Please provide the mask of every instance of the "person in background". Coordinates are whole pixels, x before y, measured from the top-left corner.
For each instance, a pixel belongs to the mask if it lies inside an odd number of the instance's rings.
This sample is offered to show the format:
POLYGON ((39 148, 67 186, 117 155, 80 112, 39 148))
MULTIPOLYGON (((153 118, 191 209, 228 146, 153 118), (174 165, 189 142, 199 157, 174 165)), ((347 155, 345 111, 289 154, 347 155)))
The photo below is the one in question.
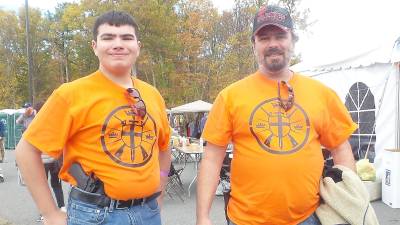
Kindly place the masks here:
POLYGON ((193 118, 190 118, 190 121, 188 125, 188 137, 187 135, 188 139, 190 137, 195 138, 195 122, 193 118))
MULTIPOLYGON (((66 211, 65 207, 64 196, 61 179, 58 176, 62 163, 62 156, 60 160, 55 159, 44 153, 42 153, 41 157, 43 162, 47 179, 51 178, 50 179, 50 185, 53 191, 56 201, 57 205, 61 210, 66 211)), ((45 102, 39 102, 35 104, 34 108, 38 113, 42 107, 44 103, 45 102)), ((40 215, 37 221, 43 221, 43 217, 44 216, 40 215)))
MULTIPOLYGON (((33 108, 31 103, 26 103, 23 105, 24 111, 24 113, 19 116, 16 121, 16 124, 22 125, 21 133, 23 134, 33 120, 36 115, 36 110, 33 108)), ((21 174, 21 172, 18 166, 18 165, 17 161, 15 164, 17 168, 18 179, 18 183, 23 186, 25 186, 23 178, 21 174)), ((41 220, 41 216, 40 216, 38 220, 41 220)))
POLYGON ((194 119, 194 128, 192 133, 192 137, 197 138, 195 139, 199 139, 201 134, 200 134, 199 130, 200 124, 200 114, 196 113, 194 119))
POLYGON ((109 11, 99 16, 94 22, 92 48, 99 61, 99 67, 97 71, 87 76, 62 85, 53 92, 24 134, 16 148, 16 158, 26 184, 40 212, 44 216, 43 224, 82 225, 80 224, 125 225, 161 225, 160 207, 162 202, 162 196, 168 177, 171 160, 171 153, 169 147, 170 129, 166 113, 165 101, 155 88, 132 75, 133 69, 140 52, 139 32, 137 23, 128 13, 120 11, 109 11), (55 204, 48 186, 41 156, 42 152, 56 159, 63 156, 63 163, 59 177, 72 185, 67 206, 68 216, 55 204))
MULTIPOLYGON (((3 121, 1 119, 0 122, 0 163, 3 163, 5 156, 5 125, 3 121)), ((2 168, 0 166, 0 183, 4 182, 4 176, 2 172, 2 168)))
POLYGON ((197 225, 210 225, 209 212, 218 182, 220 170, 228 143, 232 142, 234 150, 231 168, 231 191, 227 210, 229 225, 263 225, 267 224, 280 225, 319 225, 320 222, 315 213, 320 201, 319 190, 319 182, 322 176, 324 162, 321 147, 322 145, 330 149, 334 163, 355 170, 355 164, 348 138, 358 127, 352 120, 346 108, 335 92, 318 81, 290 70, 289 65, 296 40, 292 18, 287 9, 274 5, 263 5, 255 15, 251 39, 258 66, 258 71, 230 85, 219 93, 209 114, 202 136, 207 142, 198 177, 197 206, 197 225))
POLYGON ((205 112, 201 118, 199 128, 199 132, 201 135, 204 129, 205 124, 207 120, 208 113, 205 112))
POLYGON ((0 163, 3 163, 5 155, 5 135, 6 129, 5 124, 1 119, 0 121, 0 163))
POLYGON ((16 121, 16 123, 21 125, 23 126, 22 133, 26 130, 36 115, 36 110, 33 108, 31 103, 25 103, 23 106, 23 107, 25 110, 25 112, 18 117, 16 121))

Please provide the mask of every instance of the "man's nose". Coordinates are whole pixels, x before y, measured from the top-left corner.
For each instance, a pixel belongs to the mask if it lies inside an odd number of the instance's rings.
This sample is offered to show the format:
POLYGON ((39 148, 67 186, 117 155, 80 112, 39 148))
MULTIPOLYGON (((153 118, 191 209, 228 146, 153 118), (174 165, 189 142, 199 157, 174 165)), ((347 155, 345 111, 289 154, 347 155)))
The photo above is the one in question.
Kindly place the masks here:
POLYGON ((123 48, 123 43, 121 38, 116 38, 113 43, 113 48, 118 48, 116 49, 123 48))
POLYGON ((270 37, 269 45, 270 47, 274 47, 279 46, 279 42, 278 38, 274 37, 272 37, 271 39, 270 37))

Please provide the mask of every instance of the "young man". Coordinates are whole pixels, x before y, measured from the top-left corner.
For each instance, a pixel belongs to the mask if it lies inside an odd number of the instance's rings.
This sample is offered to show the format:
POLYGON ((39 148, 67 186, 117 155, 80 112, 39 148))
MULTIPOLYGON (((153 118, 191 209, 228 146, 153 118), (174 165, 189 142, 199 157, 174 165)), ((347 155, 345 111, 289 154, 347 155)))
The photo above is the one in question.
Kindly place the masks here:
POLYGON ((132 17, 124 12, 110 11, 98 17, 93 28, 94 38, 92 45, 95 54, 99 60, 99 70, 85 77, 63 85, 53 92, 25 133, 16 150, 17 160, 26 183, 44 219, 44 224, 67 224, 71 225, 86 224, 114 224, 157 225, 161 224, 159 204, 161 200, 159 196, 164 187, 168 174, 171 159, 168 149, 170 130, 167 119, 164 100, 155 88, 144 82, 131 76, 132 69, 140 53, 140 43, 138 39, 138 27, 132 17), (67 216, 54 204, 47 182, 40 156, 42 152, 56 158, 64 156, 59 178, 73 185, 67 207, 67 216))
POLYGON ((234 149, 231 171, 231 197, 228 204, 228 216, 231 224, 262 225, 269 224, 277 225, 320 224, 314 213, 319 204, 319 181, 321 177, 324 163, 321 149, 321 145, 330 149, 335 163, 354 169, 354 161, 350 145, 347 140, 356 127, 345 107, 333 91, 320 83, 290 70, 289 65, 296 38, 293 32, 293 23, 289 13, 286 9, 276 6, 262 6, 255 16, 252 39, 254 51, 259 68, 257 72, 231 85, 220 92, 209 115, 202 136, 208 142, 200 168, 198 184, 197 225, 210 225, 209 213, 216 187, 227 144, 232 141, 234 149))

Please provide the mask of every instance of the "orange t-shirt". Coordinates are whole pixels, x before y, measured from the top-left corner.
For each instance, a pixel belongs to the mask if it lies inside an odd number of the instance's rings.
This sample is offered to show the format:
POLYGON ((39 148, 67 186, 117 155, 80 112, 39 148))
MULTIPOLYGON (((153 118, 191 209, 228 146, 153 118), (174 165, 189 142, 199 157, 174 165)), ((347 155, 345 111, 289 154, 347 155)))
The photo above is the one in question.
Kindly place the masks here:
MULTIPOLYGON (((271 80, 258 72, 231 85, 223 90, 216 99, 207 120, 203 134, 203 138, 209 142, 219 146, 226 146, 231 140, 234 145, 234 155, 231 166, 231 197, 228 207, 228 216, 235 224, 258 225, 292 225, 300 223, 313 213, 319 205, 319 182, 323 168, 323 156, 321 150, 321 144, 328 148, 333 148, 344 142, 356 128, 346 108, 334 92, 317 81, 296 73, 288 83, 294 88, 295 103, 291 109, 286 112, 280 107, 278 99, 278 82, 271 80)), ((285 85, 281 85, 280 90, 282 98, 287 99, 288 89, 285 85)))
POLYGON ((30 125, 24 136, 27 141, 43 152, 54 157, 59 157, 64 151, 64 162, 60 174, 60 178, 76 186, 76 182, 67 172, 70 166, 74 161, 80 163, 87 174, 94 173, 104 184, 106 194, 112 198, 122 200, 149 196, 158 190, 160 179, 160 173, 158 157, 160 150, 167 150, 169 142, 170 128, 168 124, 164 100, 156 89, 143 81, 133 78, 134 87, 138 90, 146 106, 147 113, 143 119, 134 115, 125 96, 126 90, 105 77, 101 72, 97 72, 69 83, 64 84, 54 91, 30 125))

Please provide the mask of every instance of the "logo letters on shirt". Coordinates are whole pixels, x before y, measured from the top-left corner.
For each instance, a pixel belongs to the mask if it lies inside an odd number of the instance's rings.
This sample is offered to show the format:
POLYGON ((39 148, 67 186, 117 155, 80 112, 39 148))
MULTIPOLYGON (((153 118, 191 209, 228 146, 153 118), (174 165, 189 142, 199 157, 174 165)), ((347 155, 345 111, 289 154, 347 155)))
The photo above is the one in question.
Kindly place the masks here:
POLYGON ((142 119, 134 114, 129 106, 120 106, 111 112, 107 117, 102 127, 101 136, 101 142, 103 150, 111 159, 122 166, 131 167, 140 167, 146 164, 151 158, 153 154, 153 148, 156 141, 156 125, 154 119, 148 114, 142 119))
POLYGON ((286 112, 280 107, 278 98, 274 98, 262 102, 256 106, 251 115, 249 121, 250 130, 260 147, 269 152, 275 154, 291 154, 301 149, 307 141, 310 131, 310 121, 304 110, 300 106, 295 103, 289 111, 286 112))

